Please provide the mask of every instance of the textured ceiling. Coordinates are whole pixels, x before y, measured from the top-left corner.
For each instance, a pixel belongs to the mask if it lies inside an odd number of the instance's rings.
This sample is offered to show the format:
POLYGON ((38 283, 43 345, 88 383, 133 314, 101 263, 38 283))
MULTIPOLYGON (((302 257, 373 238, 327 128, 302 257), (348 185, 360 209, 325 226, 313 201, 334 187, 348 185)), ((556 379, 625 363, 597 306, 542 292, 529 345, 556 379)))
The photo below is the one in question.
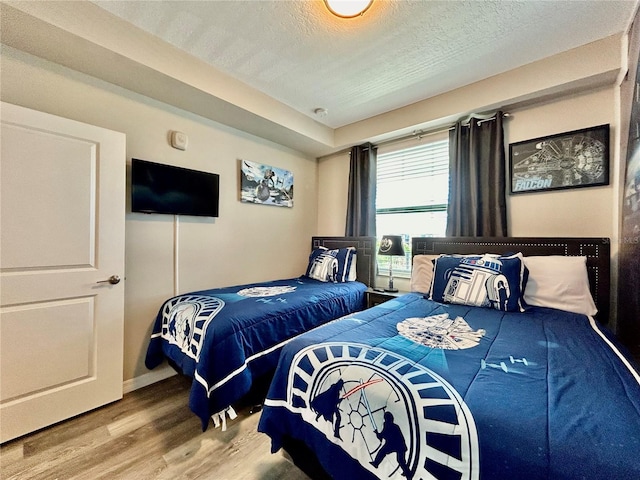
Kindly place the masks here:
POLYGON ((332 16, 321 0, 193 1, 113 1, 93 0, 95 4, 175 46, 207 62, 217 69, 332 128, 336 128, 398 108, 623 31, 627 28, 638 1, 589 0, 585 1, 528 0, 524 1, 489 1, 376 0, 362 18, 342 19, 332 16), (329 111, 323 118, 313 114, 318 106, 329 111))

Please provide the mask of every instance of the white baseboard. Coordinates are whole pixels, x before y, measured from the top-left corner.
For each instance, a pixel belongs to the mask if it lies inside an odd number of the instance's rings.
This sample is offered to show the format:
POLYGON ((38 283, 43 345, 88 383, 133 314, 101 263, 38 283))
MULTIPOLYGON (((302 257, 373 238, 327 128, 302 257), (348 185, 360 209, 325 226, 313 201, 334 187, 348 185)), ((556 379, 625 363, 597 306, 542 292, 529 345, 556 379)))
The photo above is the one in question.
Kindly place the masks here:
POLYGON ((125 381, 123 383, 123 394, 125 394, 147 386, 165 379, 177 374, 175 370, 167 365, 165 365, 147 373, 125 381))

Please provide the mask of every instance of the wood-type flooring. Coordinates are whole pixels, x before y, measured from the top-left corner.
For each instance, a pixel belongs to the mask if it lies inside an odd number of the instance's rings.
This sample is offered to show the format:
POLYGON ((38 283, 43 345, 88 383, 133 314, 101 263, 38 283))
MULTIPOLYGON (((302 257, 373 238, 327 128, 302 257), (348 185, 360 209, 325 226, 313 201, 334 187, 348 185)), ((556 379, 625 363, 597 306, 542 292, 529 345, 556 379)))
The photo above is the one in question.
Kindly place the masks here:
POLYGON ((211 424, 205 433, 201 431, 200 420, 188 409, 189 380, 180 376, 173 376, 163 381, 124 395, 122 400, 34 433, 6 443, 0 447, 0 479, 22 480, 41 479, 61 480, 82 479, 167 480, 190 479, 235 480, 309 480, 306 476, 279 453, 270 454, 270 438, 256 431, 260 413, 249 414, 249 406, 239 410, 237 419, 229 421, 225 432, 211 424))

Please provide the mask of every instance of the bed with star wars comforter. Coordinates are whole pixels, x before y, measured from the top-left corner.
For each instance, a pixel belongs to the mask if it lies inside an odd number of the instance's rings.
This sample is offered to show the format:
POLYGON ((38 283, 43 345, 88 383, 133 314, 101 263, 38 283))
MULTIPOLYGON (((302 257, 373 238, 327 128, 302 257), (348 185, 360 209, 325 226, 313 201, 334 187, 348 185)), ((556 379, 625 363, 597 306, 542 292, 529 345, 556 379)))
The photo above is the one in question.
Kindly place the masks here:
POLYGON ((193 379, 189 402, 190 409, 199 416, 205 430, 211 417, 224 419, 224 411, 250 391, 253 380, 275 369, 281 347, 296 336, 326 322, 363 309, 366 287, 363 283, 355 281, 340 283, 323 282, 303 276, 298 278, 207 290, 177 296, 165 301, 157 315, 146 357, 146 366, 152 370, 166 358, 175 369, 193 379))
POLYGON ((300 441, 316 456, 324 470, 334 479, 511 479, 597 479, 636 480, 640 478, 640 376, 611 335, 590 317, 537 306, 522 312, 504 312, 493 309, 432 302, 419 294, 408 294, 301 335, 284 348, 262 412, 259 429, 271 437, 273 451, 300 441))

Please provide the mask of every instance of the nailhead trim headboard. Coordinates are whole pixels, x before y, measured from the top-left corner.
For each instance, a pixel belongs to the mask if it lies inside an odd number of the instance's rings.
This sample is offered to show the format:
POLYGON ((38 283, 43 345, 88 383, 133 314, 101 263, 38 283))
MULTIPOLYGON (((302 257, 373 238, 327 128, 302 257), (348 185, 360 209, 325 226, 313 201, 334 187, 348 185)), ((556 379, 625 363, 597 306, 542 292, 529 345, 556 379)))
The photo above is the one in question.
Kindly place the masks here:
POLYGON ((470 254, 493 253, 500 254, 521 252, 525 256, 543 255, 586 256, 588 273, 592 295, 598 310, 597 319, 603 323, 607 323, 609 319, 610 307, 610 238, 533 237, 412 237, 412 255, 425 254, 470 254))

